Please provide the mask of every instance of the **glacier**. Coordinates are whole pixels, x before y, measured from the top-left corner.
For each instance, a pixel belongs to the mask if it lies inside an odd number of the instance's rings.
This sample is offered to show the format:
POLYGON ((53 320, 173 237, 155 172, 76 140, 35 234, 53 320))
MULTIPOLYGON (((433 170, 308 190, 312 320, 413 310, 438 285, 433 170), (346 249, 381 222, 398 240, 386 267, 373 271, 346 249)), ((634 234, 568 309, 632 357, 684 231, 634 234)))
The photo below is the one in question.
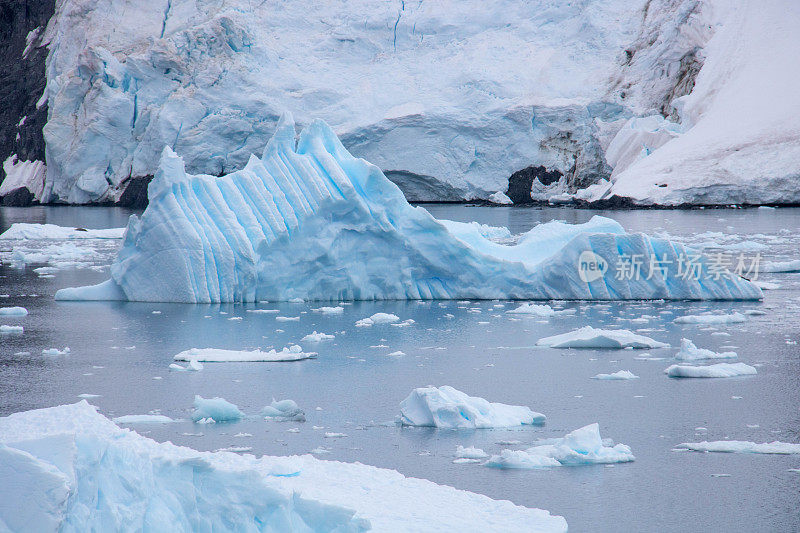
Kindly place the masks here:
POLYGON ((131 216, 118 256, 111 268, 111 279, 97 286, 59 290, 56 300, 116 300, 187 302, 240 302, 310 300, 447 299, 761 299, 761 290, 745 279, 727 272, 713 274, 705 259, 676 243, 642 234, 627 234, 616 221, 596 216, 585 224, 571 225, 557 221, 538 225, 510 245, 490 240, 479 225, 438 221, 423 208, 410 206, 399 188, 374 165, 350 154, 327 124, 319 120, 304 128, 297 139, 292 115, 285 114, 260 158, 252 155, 244 169, 219 177, 186 173, 184 161, 167 146, 148 192, 149 204, 142 217, 131 216), (640 275, 620 276, 610 266, 624 264, 626 257, 643 259, 640 275), (691 255, 700 266, 697 276, 680 275, 679 263, 691 255), (583 270, 587 260, 603 268, 588 273, 583 270))
POLYGON ((228 452, 201 452, 168 443, 160 443, 118 426, 85 402, 25 412, 0 417, 0 529, 12 531, 108 531, 131 530, 177 531, 290 531, 320 532, 393 531, 499 531, 566 532, 566 520, 542 510, 523 507, 419 479, 408 478, 395 471, 357 464, 318 460, 309 455, 287 457, 242 455, 228 452))

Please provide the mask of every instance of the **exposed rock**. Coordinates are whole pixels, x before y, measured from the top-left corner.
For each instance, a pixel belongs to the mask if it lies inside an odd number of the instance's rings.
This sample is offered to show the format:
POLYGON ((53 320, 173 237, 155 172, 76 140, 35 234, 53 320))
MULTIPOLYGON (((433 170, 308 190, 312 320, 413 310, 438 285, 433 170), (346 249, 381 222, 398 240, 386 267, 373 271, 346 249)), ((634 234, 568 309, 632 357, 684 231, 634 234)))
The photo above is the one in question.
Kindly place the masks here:
POLYGON ((508 181, 509 185, 506 194, 516 205, 535 203, 531 196, 531 192, 534 179, 538 180, 542 185, 547 186, 557 182, 562 178, 563 174, 556 170, 551 171, 542 166, 531 166, 516 172, 510 176, 508 181))

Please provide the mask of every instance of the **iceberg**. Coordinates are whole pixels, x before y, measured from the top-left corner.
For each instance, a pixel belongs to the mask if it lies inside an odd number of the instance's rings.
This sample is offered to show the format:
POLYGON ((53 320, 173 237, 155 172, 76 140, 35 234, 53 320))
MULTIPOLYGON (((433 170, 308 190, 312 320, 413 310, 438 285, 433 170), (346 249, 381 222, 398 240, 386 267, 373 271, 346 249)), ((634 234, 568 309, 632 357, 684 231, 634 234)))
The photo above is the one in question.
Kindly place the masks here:
POLYGON ((288 347, 284 347, 280 352, 273 349, 265 352, 260 350, 244 351, 217 349, 211 348, 201 349, 193 348, 179 353, 174 356, 174 360, 178 361, 223 362, 281 362, 302 360, 317 357, 317 352, 304 352, 300 346, 296 345, 292 345, 288 347))
POLYGON ((419 479, 408 478, 395 471, 357 464, 318 460, 309 455, 285 457, 243 455, 227 452, 206 452, 155 441, 115 425, 84 401, 76 404, 18 413, 0 419, 0 529, 15 531, 117 531, 124 530, 195 531, 263 530, 270 531, 343 532, 413 530, 417 531, 476 530, 566 532, 566 520, 542 510, 527 508, 419 479))
POLYGON ((701 348, 697 348, 691 340, 684 338, 681 341, 680 349, 675 356, 676 359, 687 361, 709 359, 730 359, 737 358, 737 352, 714 352, 711 350, 701 348))
POLYGON ((756 368, 743 363, 718 363, 705 366, 679 365, 672 365, 663 371, 670 377, 681 378, 724 378, 757 374, 756 368))
POLYGON ((292 421, 303 422, 306 420, 304 411, 300 409, 296 402, 290 399, 277 401, 273 400, 269 406, 265 406, 261 411, 261 415, 268 419, 284 421, 292 421))
POLYGON ((473 447, 466 447, 458 445, 456 450, 455 457, 458 459, 465 459, 478 460, 486 458, 490 456, 483 450, 479 448, 473 447))
POLYGON ((497 428, 544 423, 546 419, 545 415, 534 412, 527 407, 493 403, 478 397, 472 397, 449 386, 417 388, 400 404, 401 410, 399 421, 401 425, 428 427, 434 427, 442 429, 460 429, 497 428))
POLYGON ((505 449, 500 454, 491 456, 485 465, 491 467, 507 469, 531 469, 558 466, 571 466, 578 465, 629 462, 635 459, 630 448, 623 444, 614 444, 601 438, 598 424, 594 423, 568 433, 563 438, 547 439, 543 440, 537 445, 524 450, 515 450, 505 449))
POLYGON ((194 402, 195 409, 192 415, 192 420, 196 422, 225 422, 236 421, 244 418, 244 413, 235 405, 222 398, 218 397, 209 399, 196 395, 194 402))
POLYGON ((313 333, 308 334, 304 336, 301 340, 302 341, 314 343, 318 343, 324 340, 331 340, 335 338, 335 335, 327 334, 314 330, 313 333))
POLYGON ((445 224, 431 216, 424 208, 409 205, 399 188, 374 165, 352 156, 324 122, 317 120, 306 127, 296 141, 294 121, 286 113, 260 159, 253 155, 243 169, 220 177, 187 174, 182 159, 166 146, 148 192, 149 205, 141 217, 131 216, 109 283, 87 288, 63 289, 55 295, 59 300, 125 296, 130 301, 219 302, 410 299, 761 299, 761 289, 736 275, 710 276, 706 267, 697 279, 677 273, 678 256, 688 254, 682 245, 640 234, 627 234, 617 222, 600 216, 578 226, 555 221, 537 226, 511 245, 495 243, 467 224, 445 224), (635 256, 645 260, 641 276, 616 276, 610 267, 635 256), (650 269, 651 257, 668 267, 650 269))
POLYGON ((747 441, 739 441, 731 440, 729 441, 706 441, 694 443, 683 443, 676 446, 676 448, 702 452, 743 453, 772 454, 800 454, 800 444, 790 443, 784 443, 779 441, 775 441, 770 443, 758 443, 747 441))
POLYGON ((540 339, 536 344, 540 346, 555 348, 606 349, 620 349, 629 348, 640 349, 669 347, 669 344, 663 343, 642 335, 635 334, 627 330, 611 330, 597 329, 590 326, 585 326, 577 330, 570 332, 540 339))

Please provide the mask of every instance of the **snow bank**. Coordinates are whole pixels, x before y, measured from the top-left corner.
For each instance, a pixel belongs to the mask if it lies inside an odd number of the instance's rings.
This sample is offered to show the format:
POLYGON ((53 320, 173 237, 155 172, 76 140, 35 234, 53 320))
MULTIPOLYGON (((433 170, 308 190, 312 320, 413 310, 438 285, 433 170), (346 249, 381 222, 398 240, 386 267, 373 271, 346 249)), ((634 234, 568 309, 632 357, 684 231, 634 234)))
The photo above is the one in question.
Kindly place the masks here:
POLYGON ((404 477, 397 472, 363 465, 318 460, 309 455, 298 457, 260 457, 224 452, 201 452, 167 443, 159 443, 114 425, 87 403, 82 403, 14 414, 0 420, 0 522, 13 531, 80 531, 159 530, 182 531, 248 529, 319 531, 447 531, 504 531, 563 532, 568 529, 564 519, 536 509, 530 509, 422 480, 404 477))
POLYGON ((684 338, 681 341, 680 350, 676 353, 675 358, 681 360, 690 361, 708 359, 730 359, 738 357, 736 352, 714 352, 707 349, 697 348, 691 340, 684 338))
POLYGON ((800 444, 786 443, 776 441, 769 443, 758 443, 747 441, 732 441, 706 441, 694 443, 683 443, 676 446, 676 448, 704 452, 743 453, 772 454, 800 454, 800 444))
POLYGON ((176 354, 173 359, 180 361, 223 362, 271 362, 294 361, 317 357, 317 352, 304 352, 300 346, 296 345, 292 345, 288 347, 284 347, 280 352, 273 349, 265 352, 260 350, 245 351, 229 350, 210 348, 201 349, 193 348, 176 354))
POLYGON ((622 370, 612 373, 603 373, 595 375, 592 379, 603 380, 625 380, 638 379, 639 376, 634 375, 633 373, 627 370, 622 370))
POLYGON ((192 415, 192 420, 196 422, 203 422, 207 421, 220 422, 236 421, 244 417, 244 413, 235 405, 222 398, 218 397, 207 399, 196 394, 194 402, 195 409, 192 415))
POLYGON ((89 229, 59 226, 52 224, 18 223, 11 224, 11 227, 0 235, 0 240, 14 239, 37 240, 73 240, 96 239, 122 239, 126 228, 96 229, 89 229))
POLYGON ((540 346, 546 346, 554 348, 614 349, 633 348, 637 349, 669 347, 669 344, 663 343, 627 330, 612 330, 596 329, 590 326, 585 326, 575 331, 540 339, 536 344, 540 346))
POLYGON ((746 316, 737 312, 730 314, 718 314, 688 315, 677 317, 674 321, 675 323, 692 324, 702 324, 706 325, 713 324, 720 324, 741 323, 747 321, 746 316))
POLYGON ((629 447, 623 444, 614 444, 600 437, 599 424, 594 423, 568 433, 562 438, 547 439, 542 441, 537 445, 525 450, 515 450, 505 449, 500 454, 491 456, 485 464, 491 467, 509 469, 531 469, 547 467, 629 462, 635 459, 629 447))
POLYGON ((545 415, 531 411, 528 407, 508 405, 499 403, 491 403, 482 398, 470 396, 449 386, 417 388, 400 404, 401 409, 400 424, 414 426, 435 427, 443 429, 492 428, 544 423, 546 419, 545 415))
MULTIPOLYGON (((233 302, 308 300, 555 298, 597 299, 666 298, 697 299, 759 299, 762 291, 744 279, 729 274, 713 280, 704 267, 700 279, 677 275, 677 259, 685 250, 681 245, 639 234, 627 235, 618 223, 598 216, 581 226, 555 222, 538 225, 512 245, 497 244, 474 230, 456 230, 455 234, 425 210, 408 204, 399 189, 374 165, 352 156, 326 124, 317 120, 304 129, 296 143, 294 122, 285 114, 261 159, 253 155, 244 169, 221 177, 187 174, 183 162, 169 147, 165 147, 159 168, 148 188, 149 205, 141 218, 131 217, 117 261, 111 267, 112 280, 132 301, 233 302), (653 253, 674 266, 631 279, 615 276, 609 267, 621 261, 622 253, 641 256, 646 264, 653 253), (599 277, 586 278, 582 268, 589 263, 602 266, 599 277)), ((58 291, 58 299, 80 296, 81 290, 58 291)))
POLYGON ((304 411, 300 409, 296 402, 290 399, 278 401, 273 400, 269 406, 265 406, 261 411, 261 415, 269 419, 285 421, 294 421, 303 422, 306 420, 304 411))
POLYGON ((23 307, 0 307, 0 316, 28 316, 28 310, 23 307))
POLYGON ((670 377, 683 378, 724 378, 747 375, 753 375, 757 374, 757 370, 752 366, 742 363, 718 363, 712 365, 702 366, 680 365, 672 365, 663 371, 670 377))

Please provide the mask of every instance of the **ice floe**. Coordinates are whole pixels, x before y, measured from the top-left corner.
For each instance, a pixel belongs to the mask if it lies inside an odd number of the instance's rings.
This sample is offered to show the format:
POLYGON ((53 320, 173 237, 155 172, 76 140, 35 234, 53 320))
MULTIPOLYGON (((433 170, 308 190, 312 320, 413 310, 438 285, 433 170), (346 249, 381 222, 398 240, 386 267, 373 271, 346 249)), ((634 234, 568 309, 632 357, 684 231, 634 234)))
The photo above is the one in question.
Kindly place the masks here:
POLYGON ((303 341, 317 343, 315 342, 320 342, 324 340, 331 340, 335 338, 335 335, 328 334, 317 332, 316 330, 311 333, 304 336, 301 340, 303 341))
POLYGON ((49 355, 53 356, 66 355, 70 354, 70 347, 65 347, 62 351, 57 348, 42 349, 42 355, 49 355))
POLYGON ((303 422, 306 420, 304 410, 300 409, 296 402, 290 399, 277 401, 273 400, 269 406, 265 406, 261 411, 261 415, 268 419, 283 421, 292 421, 303 422))
POLYGON ((570 332, 540 339, 536 344, 553 348, 609 349, 633 348, 638 349, 669 347, 669 344, 657 341, 651 338, 622 329, 616 330, 597 329, 590 326, 585 326, 577 330, 570 332))
POLYGON ((621 370, 613 373, 603 373, 595 375, 592 379, 601 380, 626 380, 637 379, 640 377, 627 370, 621 370))
POLYGON ((369 317, 367 317, 359 320, 354 324, 358 327, 370 327, 377 324, 389 324, 398 322, 400 320, 398 316, 393 314, 388 313, 378 312, 369 317))
POLYGON ((19 223, 15 223, 0 235, 0 240, 10 240, 14 239, 25 240, 75 240, 98 239, 122 239, 126 228, 94 229, 90 229, 60 226, 51 224, 19 223))
POLYGON ((724 441, 707 441, 692 443, 683 443, 676 446, 676 448, 702 452, 743 453, 768 454, 800 454, 800 444, 791 443, 787 443, 776 441, 769 443, 758 443, 747 441, 726 440, 724 441))
POLYGON ((728 359, 737 358, 737 353, 732 351, 726 352, 716 352, 702 348, 697 348, 691 340, 684 338, 681 341, 680 350, 676 353, 675 358, 681 360, 688 361, 708 359, 728 359))
POLYGON ((533 411, 527 407, 488 402, 484 398, 470 396, 449 386, 417 388, 400 404, 401 410, 399 421, 402 425, 430 427, 445 429, 488 428, 509 427, 532 424, 543 424, 546 419, 545 415, 533 411))
POLYGON ((85 402, 15 414, 0 419, 0 520, 11 531, 93 530, 98 531, 141 530, 218 531, 231 530, 231 524, 257 524, 265 530, 284 530, 357 532, 368 530, 385 531, 500 530, 505 531, 566 532, 566 520, 542 510, 527 508, 423 480, 405 477, 397 472, 359 464, 318 460, 310 456, 283 457, 242 455, 226 452, 201 452, 167 442, 160 443, 115 425, 85 402), (104 506, 110 512, 97 512, 98 501, 104 506))
POLYGON ((672 365, 663 371, 670 377, 681 378, 724 378, 757 374, 757 369, 744 363, 718 363, 705 366, 679 365, 672 365))
POLYGON ((279 351, 272 349, 268 351, 263 351, 258 349, 250 351, 229 350, 223 349, 209 348, 201 349, 193 348, 179 353, 174 356, 174 360, 181 361, 224 362, 272 362, 295 361, 317 357, 317 352, 304 352, 301 346, 295 345, 291 345, 279 351))
POLYGON ((196 395, 194 401, 194 406, 195 410, 192 414, 192 420, 196 422, 226 422, 239 420, 244 418, 244 413, 235 405, 220 397, 210 398, 206 398, 196 395))
POLYGON ((28 316, 28 310, 23 307, 16 306, 14 307, 0 307, 0 316, 28 316))
POLYGON ((22 334, 24 331, 24 327, 16 325, 0 325, 0 334, 22 334))
POLYGON ((711 314, 689 315, 678 317, 674 320, 675 323, 690 324, 703 324, 707 325, 712 324, 726 324, 747 322, 746 316, 737 312, 729 314, 711 314))
POLYGON ((592 464, 603 464, 629 462, 635 459, 630 448, 623 444, 615 444, 601 438, 598 424, 594 423, 573 431, 561 438, 547 439, 541 441, 536 445, 524 450, 515 450, 505 449, 500 454, 491 456, 485 466, 508 469, 531 469, 558 466, 570 466, 592 464))
POLYGON ((462 459, 473 459, 478 460, 488 458, 489 456, 485 451, 479 448, 473 447, 466 447, 458 445, 456 450, 455 457, 462 459))
POLYGON ((176 422, 177 421, 165 415, 151 414, 146 414, 144 415, 126 415, 115 417, 112 419, 114 423, 119 424, 159 424, 176 422))
POLYGON ((771 262, 760 265, 759 270, 762 273, 785 273, 800 272, 800 258, 795 260, 793 260, 782 262, 771 262))

